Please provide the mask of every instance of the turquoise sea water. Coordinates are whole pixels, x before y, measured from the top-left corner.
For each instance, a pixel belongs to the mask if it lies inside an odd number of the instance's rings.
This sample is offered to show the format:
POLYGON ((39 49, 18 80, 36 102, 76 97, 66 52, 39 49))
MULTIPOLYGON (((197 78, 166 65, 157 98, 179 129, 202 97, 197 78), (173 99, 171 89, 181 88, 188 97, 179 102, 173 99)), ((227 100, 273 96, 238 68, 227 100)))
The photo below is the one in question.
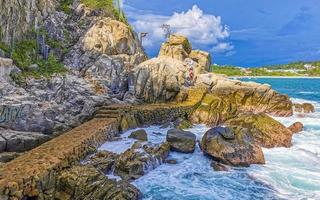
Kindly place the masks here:
MULTIPOLYGON (((275 118, 287 126, 297 121, 304 123, 305 129, 302 133, 294 135, 293 140, 293 147, 287 148, 263 149, 266 160, 266 165, 254 165, 248 168, 234 168, 227 172, 214 172, 210 166, 210 160, 204 156, 198 147, 193 154, 170 153, 170 157, 178 161, 177 165, 163 164, 158 167, 139 179, 133 182, 142 192, 145 200, 164 200, 168 199, 173 200, 217 200, 276 199, 283 199, 304 200, 309 199, 320 200, 320 79, 246 79, 243 81, 253 81, 270 84, 275 89, 290 96, 294 102, 312 102, 316 107, 316 113, 308 114, 302 119, 297 115, 287 118, 275 118)), ((158 143, 165 140, 167 129, 162 129, 157 126, 146 128, 150 141, 154 143, 158 143), (157 132, 156 136, 153 132, 157 132)), ((203 125, 198 125, 189 130, 197 135, 199 140, 208 128, 203 125)), ((109 150, 114 149, 114 145, 118 147, 117 151, 122 148, 128 148, 129 140, 125 144, 112 144, 108 143, 101 147, 109 150)), ((128 135, 130 131, 124 134, 124 136, 128 135)))

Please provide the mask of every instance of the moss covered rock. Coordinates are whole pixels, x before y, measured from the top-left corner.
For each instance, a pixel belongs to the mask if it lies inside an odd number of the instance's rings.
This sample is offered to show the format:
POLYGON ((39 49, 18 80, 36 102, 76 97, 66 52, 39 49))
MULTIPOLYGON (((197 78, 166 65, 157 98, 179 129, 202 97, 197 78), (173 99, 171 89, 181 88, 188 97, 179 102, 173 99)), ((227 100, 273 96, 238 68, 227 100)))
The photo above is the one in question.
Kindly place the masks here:
POLYGON ((248 129, 250 133, 258 144, 259 144, 263 147, 269 148, 278 147, 290 147, 292 138, 292 132, 288 129, 282 124, 269 116, 263 113, 257 114, 247 113, 243 113, 245 114, 240 114, 236 117, 225 122, 228 125, 235 126, 239 126, 248 129))

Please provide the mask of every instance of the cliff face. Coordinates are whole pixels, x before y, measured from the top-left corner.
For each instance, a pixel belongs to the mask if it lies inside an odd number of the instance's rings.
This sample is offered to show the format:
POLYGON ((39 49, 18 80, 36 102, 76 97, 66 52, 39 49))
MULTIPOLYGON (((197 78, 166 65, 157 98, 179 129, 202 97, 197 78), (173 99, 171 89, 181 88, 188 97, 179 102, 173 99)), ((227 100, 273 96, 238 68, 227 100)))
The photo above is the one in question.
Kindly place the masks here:
POLYGON ((55 0, 0 0, 0 30, 2 37, 0 40, 8 44, 10 44, 13 38, 18 39, 24 38, 26 32, 36 27, 55 10, 55 5, 57 4, 55 0))

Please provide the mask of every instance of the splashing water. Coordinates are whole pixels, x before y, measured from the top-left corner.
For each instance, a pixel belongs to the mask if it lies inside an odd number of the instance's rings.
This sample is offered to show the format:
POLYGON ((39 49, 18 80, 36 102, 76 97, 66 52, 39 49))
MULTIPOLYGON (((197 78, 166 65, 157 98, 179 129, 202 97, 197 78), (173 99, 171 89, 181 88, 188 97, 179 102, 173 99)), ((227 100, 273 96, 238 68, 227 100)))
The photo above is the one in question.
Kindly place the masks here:
MULTIPOLYGON (((199 147, 197 145, 195 152, 191 154, 186 154, 170 152, 169 159, 175 159, 178 164, 163 164, 152 170, 142 177, 133 182, 143 193, 143 199, 150 200, 162 200, 166 199, 177 200, 216 200, 271 199, 320 199, 320 80, 288 79, 284 81, 280 79, 256 79, 255 81, 271 84, 275 89, 294 97, 292 100, 298 103, 309 102, 315 105, 316 109, 316 113, 308 114, 303 118, 296 115, 286 118, 275 118, 287 126, 299 121, 305 125, 304 131, 293 136, 293 146, 290 148, 285 148, 263 149, 266 161, 266 165, 253 165, 248 168, 233 168, 227 172, 215 172, 210 165, 211 160, 203 155, 199 147)), ((107 143, 101 146, 100 151, 102 149, 120 153, 131 147, 135 140, 127 138, 134 129, 122 135, 123 140, 107 143)), ((165 141, 166 135, 169 128, 162 129, 158 126, 152 126, 145 129, 148 134, 149 142, 157 144, 165 141)), ((199 141, 202 136, 209 128, 203 125, 198 125, 188 130, 197 135, 199 141)))

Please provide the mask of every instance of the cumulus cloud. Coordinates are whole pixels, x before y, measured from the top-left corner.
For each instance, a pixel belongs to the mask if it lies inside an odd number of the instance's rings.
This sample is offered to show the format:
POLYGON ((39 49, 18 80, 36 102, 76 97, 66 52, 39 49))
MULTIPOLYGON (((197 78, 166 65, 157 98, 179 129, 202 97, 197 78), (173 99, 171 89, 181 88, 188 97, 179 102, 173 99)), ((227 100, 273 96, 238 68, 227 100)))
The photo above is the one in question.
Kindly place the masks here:
POLYGON ((218 53, 222 53, 227 52, 233 50, 234 46, 230 43, 227 43, 224 42, 220 43, 215 46, 210 50, 213 52, 218 53))
POLYGON ((209 15, 204 13, 196 4, 192 8, 185 12, 175 13, 171 16, 156 15, 152 14, 140 13, 135 11, 127 12, 128 16, 132 19, 134 28, 139 32, 148 32, 148 37, 144 41, 144 46, 151 47, 157 45, 164 40, 165 34, 163 30, 159 27, 163 24, 169 24, 173 32, 182 34, 188 37, 194 46, 198 47, 205 46, 210 46, 209 49, 215 46, 221 53, 224 46, 226 50, 230 50, 232 46, 231 44, 223 42, 225 40, 229 37, 230 32, 228 27, 222 24, 220 16, 209 15))

